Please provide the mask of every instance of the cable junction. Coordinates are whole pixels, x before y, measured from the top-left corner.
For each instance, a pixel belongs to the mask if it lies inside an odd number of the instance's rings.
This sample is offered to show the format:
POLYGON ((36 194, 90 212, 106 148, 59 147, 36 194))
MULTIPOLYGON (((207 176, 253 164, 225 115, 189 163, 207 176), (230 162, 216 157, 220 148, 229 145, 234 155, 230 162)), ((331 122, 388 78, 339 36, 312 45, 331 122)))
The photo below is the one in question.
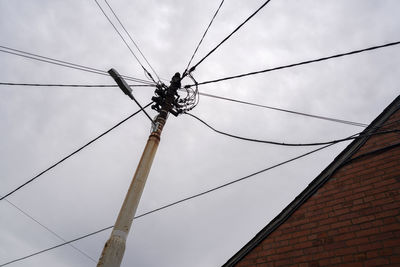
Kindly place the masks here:
MULTIPOLYGON (((179 89, 174 93, 174 99, 172 103, 172 108, 169 112, 175 116, 182 114, 191 110, 196 107, 199 102, 199 95, 198 86, 193 87, 182 87, 181 83, 182 79, 178 71, 173 77, 170 83, 175 85, 173 86, 179 89), (184 94, 179 94, 179 92, 184 92, 184 94)), ((154 104, 151 108, 159 112, 160 112, 162 106, 165 101, 171 86, 167 86, 163 83, 159 83, 155 91, 155 96, 151 97, 154 104)), ((188 77, 193 81, 196 86, 197 82, 193 76, 189 72, 186 77, 188 77)))

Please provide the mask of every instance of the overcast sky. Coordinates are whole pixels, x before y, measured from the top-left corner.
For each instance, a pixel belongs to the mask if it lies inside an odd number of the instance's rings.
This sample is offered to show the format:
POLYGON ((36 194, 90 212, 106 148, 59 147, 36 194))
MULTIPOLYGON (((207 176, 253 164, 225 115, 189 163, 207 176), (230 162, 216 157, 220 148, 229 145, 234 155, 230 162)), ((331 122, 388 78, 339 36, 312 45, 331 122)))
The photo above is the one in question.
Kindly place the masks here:
MULTIPOLYGON (((296 197, 334 158, 349 143, 342 143, 302 159, 209 194, 135 220, 129 236, 122 266, 187 266, 201 267, 222 265, 296 197)), ((305 1, 273 0, 249 22, 200 65, 193 75, 199 82, 254 71, 400 40, 399 0, 353 0, 305 1)), ((4 195, 137 110, 137 106, 117 88, 75 88, 0 86, 0 195, 4 195)), ((67 240, 113 225, 150 131, 150 123, 143 113, 138 115, 7 199, 67 240)), ((369 124, 400 93, 400 47, 390 47, 361 54, 199 87, 201 92, 282 108, 369 124)), ((183 115, 169 118, 137 212, 140 214, 268 167, 313 149, 282 147, 241 141, 218 135, 191 117, 183 115)), ((146 79, 143 72, 93 0, 46 1, 2 0, 0 4, 0 45, 100 69, 106 71, 112 67, 129 76, 146 79)), ((147 1, 108 0, 159 75, 169 81, 174 72, 183 71, 220 1, 183 0, 147 1)), ((320 120, 208 98, 201 96, 199 104, 192 112, 220 130, 248 137, 284 142, 298 143, 335 140, 359 132, 363 128, 320 120)), ((61 243, 61 241, 4 200, 0 202, 0 264, 61 243)), ((39 62, 0 52, 0 82, 106 84, 115 83, 110 77, 98 75, 39 62)), ((194 62, 200 59, 265 1, 226 0, 199 50, 194 62)), ((67 245, 16 263, 9 266, 95 266, 94 262, 67 245)), ((110 233, 106 231, 73 244, 97 260, 110 233)), ((141 103, 147 104, 153 94, 153 88, 134 88, 134 93, 141 103)))

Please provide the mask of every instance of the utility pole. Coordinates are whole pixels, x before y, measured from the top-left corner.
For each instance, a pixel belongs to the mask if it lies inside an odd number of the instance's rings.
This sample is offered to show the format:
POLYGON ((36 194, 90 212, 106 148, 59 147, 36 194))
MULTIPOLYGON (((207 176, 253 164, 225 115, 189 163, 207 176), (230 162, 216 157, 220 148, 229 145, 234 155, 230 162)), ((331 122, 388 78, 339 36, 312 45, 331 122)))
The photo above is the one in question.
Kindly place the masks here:
MULTIPOLYGON (((151 107, 159 112, 152 126, 152 130, 147 142, 128 191, 111 234, 103 249, 101 256, 97 265, 99 267, 116 267, 120 266, 124 253, 126 244, 126 240, 132 224, 149 172, 160 141, 161 134, 169 113, 176 115, 180 113, 178 101, 179 97, 177 91, 181 86, 181 78, 178 72, 172 78, 169 88, 163 84, 158 84, 155 92, 157 96, 152 98, 155 104, 151 107)), ((128 95, 141 107, 139 103, 134 99, 131 89, 122 78, 115 70, 111 69, 109 72, 124 93, 128 95)))

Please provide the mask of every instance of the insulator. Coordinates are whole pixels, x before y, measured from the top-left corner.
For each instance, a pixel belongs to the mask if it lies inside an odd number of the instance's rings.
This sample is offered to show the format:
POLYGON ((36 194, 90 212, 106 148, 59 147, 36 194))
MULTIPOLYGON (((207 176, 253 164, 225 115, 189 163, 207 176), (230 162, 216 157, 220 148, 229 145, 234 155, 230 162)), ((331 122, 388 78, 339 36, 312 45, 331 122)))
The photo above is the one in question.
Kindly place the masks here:
POLYGON ((162 97, 165 97, 165 91, 162 89, 156 89, 155 91, 155 95, 156 94, 162 97))
POLYGON ((151 106, 152 109, 158 111, 160 110, 160 106, 157 104, 155 104, 151 106))
POLYGON ((152 100, 153 101, 159 105, 161 105, 164 100, 163 98, 154 96, 151 98, 152 100))

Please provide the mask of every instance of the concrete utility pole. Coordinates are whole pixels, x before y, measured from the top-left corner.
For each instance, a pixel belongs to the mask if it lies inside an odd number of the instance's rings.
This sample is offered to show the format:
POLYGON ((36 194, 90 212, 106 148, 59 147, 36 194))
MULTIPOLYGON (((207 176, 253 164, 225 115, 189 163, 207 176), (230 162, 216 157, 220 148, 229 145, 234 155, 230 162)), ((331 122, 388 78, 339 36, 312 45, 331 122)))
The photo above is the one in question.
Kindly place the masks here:
MULTIPOLYGON (((125 250, 126 240, 132 224, 149 172, 160 141, 160 136, 167 119, 169 112, 175 113, 173 108, 177 106, 177 91, 181 86, 180 82, 181 78, 178 72, 172 78, 171 83, 169 87, 159 85, 155 93, 160 97, 153 97, 152 99, 156 104, 151 107, 159 112, 154 122, 151 133, 149 137, 130 186, 122 206, 110 237, 103 248, 102 254, 97 265, 99 267, 116 267, 120 266, 125 250)), ((133 99, 130 87, 126 84, 115 70, 110 70, 109 72, 117 82, 121 89, 133 99)), ((141 105, 137 102, 139 106, 141 105)))

